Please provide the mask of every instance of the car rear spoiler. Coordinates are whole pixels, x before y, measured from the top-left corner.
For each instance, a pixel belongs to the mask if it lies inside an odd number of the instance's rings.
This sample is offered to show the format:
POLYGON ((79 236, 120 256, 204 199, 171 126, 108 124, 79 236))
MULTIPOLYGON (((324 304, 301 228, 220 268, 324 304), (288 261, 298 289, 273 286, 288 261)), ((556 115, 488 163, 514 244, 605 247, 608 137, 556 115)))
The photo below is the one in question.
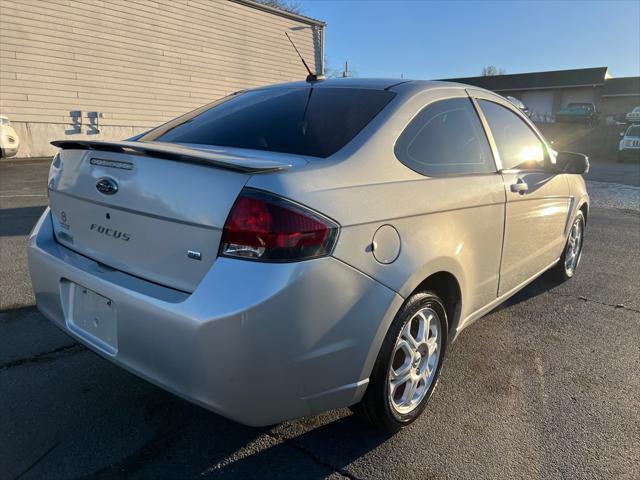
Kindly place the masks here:
POLYGON ((293 163, 285 160, 266 159, 233 153, 212 147, 208 148, 197 148, 176 144, 157 142, 123 141, 73 140, 57 140, 50 143, 63 150, 88 150, 132 154, 150 156, 164 159, 204 165, 250 174, 271 172, 283 170, 293 167, 293 163))

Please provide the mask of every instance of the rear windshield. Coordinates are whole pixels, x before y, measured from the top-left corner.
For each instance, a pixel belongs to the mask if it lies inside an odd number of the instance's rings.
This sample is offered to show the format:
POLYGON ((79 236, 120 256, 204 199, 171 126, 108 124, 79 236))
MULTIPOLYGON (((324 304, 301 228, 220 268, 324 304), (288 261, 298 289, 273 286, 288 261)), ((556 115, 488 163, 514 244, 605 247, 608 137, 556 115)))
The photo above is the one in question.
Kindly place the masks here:
POLYGON ((317 88, 301 87, 288 89, 269 89, 249 91, 229 97, 213 104, 194 111, 157 128, 140 138, 141 141, 155 141, 235 147, 321 157, 328 157, 347 144, 391 101, 395 93, 383 90, 344 88, 317 88))

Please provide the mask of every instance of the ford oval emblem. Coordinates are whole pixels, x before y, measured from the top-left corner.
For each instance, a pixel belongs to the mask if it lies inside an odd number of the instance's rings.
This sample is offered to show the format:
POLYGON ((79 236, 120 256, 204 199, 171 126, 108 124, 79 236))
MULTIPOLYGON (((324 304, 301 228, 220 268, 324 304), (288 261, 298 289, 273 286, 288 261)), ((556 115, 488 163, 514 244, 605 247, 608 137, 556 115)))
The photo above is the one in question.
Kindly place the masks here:
POLYGON ((115 194, 118 190, 118 185, 116 181, 110 178, 105 177, 98 180, 96 184, 96 189, 100 192, 106 195, 111 195, 115 194))

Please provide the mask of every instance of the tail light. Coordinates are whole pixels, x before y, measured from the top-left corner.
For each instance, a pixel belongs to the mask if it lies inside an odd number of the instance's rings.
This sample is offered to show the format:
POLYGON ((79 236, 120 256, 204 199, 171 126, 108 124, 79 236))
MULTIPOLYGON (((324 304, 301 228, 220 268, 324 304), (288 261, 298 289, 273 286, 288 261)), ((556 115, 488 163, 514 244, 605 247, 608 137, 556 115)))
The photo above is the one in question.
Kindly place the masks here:
POLYGON ((325 256, 331 253, 338 233, 338 224, 306 208, 289 201, 264 192, 249 190, 243 190, 232 208, 224 227, 221 243, 220 255, 269 262, 280 262, 297 261, 325 256))

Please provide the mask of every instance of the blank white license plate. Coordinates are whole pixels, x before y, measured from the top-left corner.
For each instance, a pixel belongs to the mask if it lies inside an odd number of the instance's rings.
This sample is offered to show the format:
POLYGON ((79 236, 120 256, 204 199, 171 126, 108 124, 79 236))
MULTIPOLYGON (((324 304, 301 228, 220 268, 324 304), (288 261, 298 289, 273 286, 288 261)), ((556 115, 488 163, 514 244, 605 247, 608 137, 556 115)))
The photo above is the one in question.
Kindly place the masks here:
POLYGON ((112 355, 117 352, 117 317, 115 305, 111 300, 75 283, 72 289, 72 306, 68 321, 69 328, 90 342, 112 355))

